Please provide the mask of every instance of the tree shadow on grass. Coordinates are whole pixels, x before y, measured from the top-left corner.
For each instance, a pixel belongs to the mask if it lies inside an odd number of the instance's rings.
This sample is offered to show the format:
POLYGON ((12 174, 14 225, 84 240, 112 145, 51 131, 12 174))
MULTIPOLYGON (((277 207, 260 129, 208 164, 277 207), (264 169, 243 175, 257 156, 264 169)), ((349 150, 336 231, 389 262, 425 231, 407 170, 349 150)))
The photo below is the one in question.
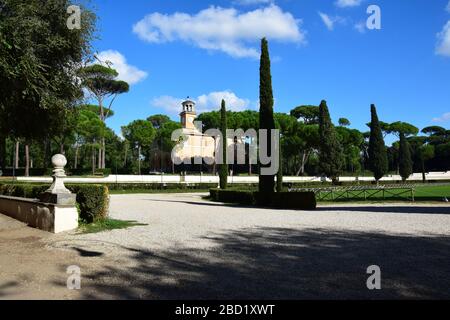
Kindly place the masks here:
POLYGON ((82 292, 86 299, 106 298, 129 299, 376 299, 450 298, 450 237, 419 237, 318 229, 254 228, 211 235, 207 238, 214 245, 205 250, 195 249, 175 248, 165 251, 149 251, 127 248, 133 266, 108 265, 104 270, 82 276, 92 279, 92 283, 85 283, 82 292), (366 286, 368 275, 366 271, 369 265, 377 265, 381 268, 382 290, 368 290, 366 286))

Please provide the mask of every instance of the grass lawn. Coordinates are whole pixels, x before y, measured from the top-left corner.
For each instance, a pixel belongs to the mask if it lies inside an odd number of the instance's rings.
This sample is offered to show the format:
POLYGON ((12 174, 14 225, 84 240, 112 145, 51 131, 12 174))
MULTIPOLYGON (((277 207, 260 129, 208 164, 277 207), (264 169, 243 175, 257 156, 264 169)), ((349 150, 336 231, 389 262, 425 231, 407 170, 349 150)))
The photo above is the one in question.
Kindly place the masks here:
MULTIPOLYGON (((414 198, 416 202, 439 202, 443 203, 446 197, 450 202, 450 184, 446 185, 441 185, 433 186, 431 183, 430 185, 418 186, 415 190, 414 194, 414 198)), ((332 200, 330 196, 325 200, 319 203, 328 203, 333 202, 337 203, 348 202, 393 202, 404 201, 411 202, 410 193, 405 194, 400 196, 389 196, 387 195, 383 198, 382 194, 380 193, 364 201, 364 195, 350 199, 342 198, 343 199, 332 200)))
POLYGON ((123 229, 132 227, 137 226, 146 226, 146 224, 139 223, 135 221, 128 221, 112 219, 107 219, 102 221, 96 222, 89 224, 81 223, 78 230, 80 234, 96 233, 104 231, 119 229, 123 229))

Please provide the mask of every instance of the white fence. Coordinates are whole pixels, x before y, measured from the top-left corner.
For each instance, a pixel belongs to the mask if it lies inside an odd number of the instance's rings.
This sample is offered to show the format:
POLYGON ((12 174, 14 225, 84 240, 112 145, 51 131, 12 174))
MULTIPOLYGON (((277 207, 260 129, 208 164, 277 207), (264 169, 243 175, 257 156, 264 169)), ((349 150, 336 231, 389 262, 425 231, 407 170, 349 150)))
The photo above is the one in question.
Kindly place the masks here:
MULTIPOLYGON (((219 177, 210 175, 190 175, 186 176, 172 175, 110 175, 107 177, 90 178, 70 177, 64 179, 65 183, 106 183, 110 184, 119 183, 128 183, 132 184, 147 183, 159 183, 163 184, 180 183, 192 184, 196 183, 219 183, 219 177)), ((284 182, 289 183, 321 182, 325 179, 321 177, 301 177, 287 176, 282 178, 284 182)), ((258 183, 258 176, 230 176, 228 179, 229 183, 258 183)), ((450 172, 431 172, 426 174, 427 181, 437 181, 450 180, 450 172)), ((51 183, 52 177, 16 177, 17 181, 28 182, 51 183)), ((345 182, 367 182, 374 181, 374 177, 340 177, 340 181, 345 182)), ((380 181, 385 182, 397 182, 402 180, 399 175, 390 175, 385 177, 380 181)), ((422 173, 415 173, 407 180, 413 182, 418 182, 422 181, 422 173)), ((332 181, 328 179, 326 181, 332 181)))

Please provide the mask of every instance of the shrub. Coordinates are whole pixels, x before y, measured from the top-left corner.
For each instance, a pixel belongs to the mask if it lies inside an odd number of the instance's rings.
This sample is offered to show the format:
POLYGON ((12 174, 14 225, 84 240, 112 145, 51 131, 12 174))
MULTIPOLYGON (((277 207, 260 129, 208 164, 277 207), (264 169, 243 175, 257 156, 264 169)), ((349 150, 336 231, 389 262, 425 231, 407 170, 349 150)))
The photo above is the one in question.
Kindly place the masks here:
POLYGON ((210 196, 213 201, 246 205, 259 205, 273 208, 286 209, 313 210, 315 209, 317 204, 314 192, 279 192, 268 195, 260 192, 237 190, 232 190, 210 189, 210 196))
POLYGON ((108 215, 109 203, 109 190, 107 186, 101 185, 66 185, 69 190, 77 195, 76 200, 80 207, 80 219, 88 223, 100 221, 106 219, 108 215))
POLYGON ((255 202, 254 196, 254 192, 250 191, 231 190, 217 189, 210 189, 210 193, 211 197, 214 201, 229 203, 235 203, 245 205, 253 205, 255 202))
POLYGON ((314 192, 279 192, 272 194, 272 197, 270 206, 272 207, 286 209, 315 210, 317 205, 315 194, 314 192))
MULTIPOLYGON (((109 200, 109 191, 107 186, 101 185, 80 185, 74 184, 72 185, 65 185, 69 190, 77 195, 76 199, 79 209, 80 214, 79 216, 80 220, 89 223, 102 220, 108 216, 109 200)), ((0 184, 0 195, 38 199, 41 193, 42 193, 49 188, 49 185, 29 184, 0 184)))

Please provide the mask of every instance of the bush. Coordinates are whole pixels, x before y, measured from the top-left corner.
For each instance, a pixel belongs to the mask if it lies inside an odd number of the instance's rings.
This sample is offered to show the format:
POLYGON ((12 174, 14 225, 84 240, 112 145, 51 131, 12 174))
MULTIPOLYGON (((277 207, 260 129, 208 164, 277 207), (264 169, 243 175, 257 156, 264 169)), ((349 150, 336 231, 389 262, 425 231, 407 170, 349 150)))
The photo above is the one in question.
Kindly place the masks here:
POLYGON ((232 203, 244 205, 259 205, 273 208, 286 209, 312 210, 316 209, 316 200, 314 192, 279 192, 269 195, 258 192, 238 190, 232 190, 210 189, 210 196, 213 201, 228 203, 232 203))
POLYGON ((315 194, 314 192, 278 192, 272 194, 271 201, 269 205, 271 207, 286 209, 315 210, 317 205, 315 194))
POLYGON ((211 198, 215 201, 229 203, 235 203, 245 205, 251 205, 255 204, 254 192, 250 191, 245 191, 221 189, 210 189, 210 194, 211 198))
MULTIPOLYGON (((77 195, 76 200, 80 210, 79 218, 83 221, 89 223, 96 221, 100 221, 104 219, 108 216, 109 200, 109 191, 107 186, 101 185, 78 185, 75 184, 66 186, 69 190, 77 195)), ((49 185, 27 184, 0 184, 0 195, 19 197, 38 199, 41 193, 45 192, 49 187, 49 185)))

